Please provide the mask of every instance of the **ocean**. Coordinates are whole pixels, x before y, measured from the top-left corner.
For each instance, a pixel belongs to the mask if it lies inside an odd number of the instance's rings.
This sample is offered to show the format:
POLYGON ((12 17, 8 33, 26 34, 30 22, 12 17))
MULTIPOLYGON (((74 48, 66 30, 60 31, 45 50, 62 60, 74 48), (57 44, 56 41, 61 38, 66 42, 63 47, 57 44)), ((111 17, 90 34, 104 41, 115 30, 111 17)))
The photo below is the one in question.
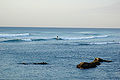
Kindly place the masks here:
POLYGON ((48 28, 28 27, 0 27, 0 80, 52 80, 92 80, 90 79, 97 80, 120 80, 120 28, 90 28, 48 28), (98 57, 106 60, 110 60, 114 61, 109 63, 105 62, 102 62, 101 65, 97 66, 96 68, 84 69, 79 69, 75 66, 81 62, 89 62, 93 61, 95 57, 98 57), (38 65, 28 64, 30 65, 18 64, 19 63, 38 63, 40 62, 46 62, 49 64, 43 65, 38 65), (56 40, 56 36, 58 36, 60 40, 56 40))

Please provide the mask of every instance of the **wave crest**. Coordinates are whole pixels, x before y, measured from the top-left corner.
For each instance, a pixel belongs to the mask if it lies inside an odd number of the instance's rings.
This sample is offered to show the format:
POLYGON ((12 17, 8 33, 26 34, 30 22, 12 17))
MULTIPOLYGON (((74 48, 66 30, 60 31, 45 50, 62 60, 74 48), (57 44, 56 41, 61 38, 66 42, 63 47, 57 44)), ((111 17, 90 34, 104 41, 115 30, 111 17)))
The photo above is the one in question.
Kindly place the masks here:
POLYGON ((102 35, 100 36, 89 36, 85 37, 73 38, 64 38, 62 39, 69 40, 76 40, 89 39, 100 38, 104 38, 109 36, 107 35, 102 35))
POLYGON ((14 37, 25 36, 29 36, 31 34, 27 33, 22 33, 24 34, 0 34, 0 37, 14 37))
MULTIPOLYGON (((32 39, 26 38, 28 39, 13 39, 1 41, 2 42, 25 42, 38 41, 45 41, 52 40, 56 40, 56 38, 42 39, 44 38, 40 39, 32 39)), ((61 39, 60 38, 60 40, 61 40, 61 39)))

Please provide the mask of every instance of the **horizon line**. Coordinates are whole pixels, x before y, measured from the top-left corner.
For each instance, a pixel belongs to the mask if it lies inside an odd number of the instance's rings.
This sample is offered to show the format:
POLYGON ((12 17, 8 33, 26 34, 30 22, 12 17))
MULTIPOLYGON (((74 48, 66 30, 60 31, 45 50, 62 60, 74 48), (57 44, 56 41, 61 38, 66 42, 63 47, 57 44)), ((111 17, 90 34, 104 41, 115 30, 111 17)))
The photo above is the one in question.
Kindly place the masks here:
POLYGON ((37 26, 35 25, 30 26, 32 25, 25 25, 27 26, 23 25, 15 25, 17 26, 13 25, 0 25, 0 27, 35 27, 48 28, 120 28, 120 27, 107 27, 109 26, 105 27, 107 26, 103 27, 102 26, 100 27, 101 26, 97 27, 93 27, 89 26, 91 27, 83 26, 85 27, 77 26, 52 26, 40 25, 42 26, 38 25, 37 26))

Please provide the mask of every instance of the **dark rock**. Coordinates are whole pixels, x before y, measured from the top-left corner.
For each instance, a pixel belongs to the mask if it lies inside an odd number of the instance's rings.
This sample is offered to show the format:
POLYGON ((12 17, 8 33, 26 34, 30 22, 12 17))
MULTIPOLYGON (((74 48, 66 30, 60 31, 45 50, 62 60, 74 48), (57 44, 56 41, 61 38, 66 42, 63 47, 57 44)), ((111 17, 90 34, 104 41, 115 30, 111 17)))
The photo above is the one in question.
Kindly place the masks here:
POLYGON ((94 62, 95 61, 102 62, 113 62, 109 60, 104 60, 100 58, 95 58, 94 62))
POLYGON ((100 65, 101 63, 99 62, 113 62, 109 60, 104 60, 100 58, 95 58, 94 61, 89 63, 85 62, 82 62, 76 66, 78 67, 76 68, 85 69, 97 67, 96 65, 100 65))
POLYGON ((28 65, 32 64, 33 65, 44 65, 49 63, 43 62, 39 63, 17 63, 19 64, 28 65))
POLYGON ((16 64, 21 64, 28 65, 30 63, 18 63, 16 64))
POLYGON ((36 65, 42 64, 41 65, 47 64, 49 63, 43 62, 39 63, 32 63, 36 65))
POLYGON ((95 63, 92 63, 82 62, 76 66, 78 67, 76 68, 85 69, 97 67, 95 63))
POLYGON ((102 64, 98 61, 95 61, 91 62, 91 64, 99 65, 102 64))

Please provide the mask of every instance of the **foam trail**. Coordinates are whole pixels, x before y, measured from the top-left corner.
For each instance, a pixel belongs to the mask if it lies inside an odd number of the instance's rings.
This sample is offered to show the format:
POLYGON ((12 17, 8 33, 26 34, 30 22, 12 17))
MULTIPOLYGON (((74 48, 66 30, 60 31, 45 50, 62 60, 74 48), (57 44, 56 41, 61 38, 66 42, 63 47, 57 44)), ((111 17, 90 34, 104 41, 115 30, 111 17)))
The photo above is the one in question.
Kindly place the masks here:
POLYGON ((120 44, 120 42, 97 42, 95 43, 89 43, 90 45, 94 44, 92 45, 97 45, 108 44, 120 44))

